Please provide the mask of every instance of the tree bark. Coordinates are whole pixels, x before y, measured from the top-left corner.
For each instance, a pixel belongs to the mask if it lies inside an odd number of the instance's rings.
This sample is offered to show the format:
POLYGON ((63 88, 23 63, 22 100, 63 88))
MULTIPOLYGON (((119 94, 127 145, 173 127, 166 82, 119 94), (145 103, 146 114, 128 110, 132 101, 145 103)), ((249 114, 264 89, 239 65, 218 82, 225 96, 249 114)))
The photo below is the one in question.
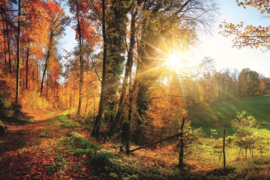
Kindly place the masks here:
POLYGON ((5 12, 6 28, 7 32, 6 33, 8 45, 8 49, 9 61, 9 69, 11 75, 12 73, 11 60, 11 56, 10 43, 9 32, 9 28, 7 18, 7 14, 5 10, 5 12))
MULTIPOLYGON (((26 65, 26 89, 28 89, 28 74, 29 60, 29 47, 27 47, 27 52, 26 65)), ((28 44, 29 46, 30 42, 28 39, 28 44)))
POLYGON ((39 80, 38 82, 39 76, 39 72, 38 74, 39 70, 38 65, 37 63, 37 79, 36 77, 37 85, 37 93, 39 90, 39 80))
MULTIPOLYGON (((4 55, 5 67, 7 63, 6 50, 6 31, 8 33, 5 28, 5 20, 3 12, 1 15, 2 17, 3 32, 4 46, 4 55)), ((6 72, 6 69, 5 70, 6 72)))
POLYGON ((17 37, 17 68, 16 83, 16 98, 15 103, 18 104, 19 98, 19 78, 20 74, 19 76, 20 71, 19 68, 20 70, 19 64, 20 66, 20 24, 21 8, 21 0, 18 0, 18 22, 17 37))
POLYGON ((32 78, 33 86, 32 85, 32 90, 34 90, 34 85, 35 75, 34 70, 35 72, 35 67, 33 66, 32 78))
MULTIPOLYGON (((132 82, 130 77, 129 93, 129 105, 128 121, 132 122, 131 121, 132 117, 133 106, 132 105, 134 93, 138 83, 138 78, 137 80, 138 75, 139 63, 138 61, 137 64, 135 78, 133 86, 131 86, 132 82)), ((137 42, 137 49, 139 49, 139 46, 137 42)), ((140 56, 140 52, 138 52, 138 56, 140 56)))
POLYGON ((70 83, 70 109, 72 106, 72 97, 71 99, 72 95, 71 82, 70 83))
POLYGON ((46 99, 48 99, 48 93, 49 85, 48 87, 49 83, 48 85, 49 80, 48 71, 47 73, 47 79, 46 92, 46 99))
POLYGON ((182 123, 181 128, 181 132, 180 141, 180 145, 179 160, 179 168, 182 168, 184 165, 183 160, 184 152, 184 148, 183 150, 184 146, 183 135, 183 131, 185 120, 185 119, 184 117, 182 123))
POLYGON ((11 58, 10 42, 9 33, 8 24, 6 24, 7 30, 7 35, 8 47, 9 61, 10 74, 12 74, 11 58))
POLYGON ((80 115, 81 111, 81 101, 82 95, 83 79, 83 67, 82 50, 82 38, 80 26, 79 13, 78 7, 78 3, 76 0, 76 5, 77 21, 78 25, 79 41, 79 48, 80 58, 79 56, 80 62, 80 76, 79 93, 79 97, 78 108, 77 115, 80 115))
MULTIPOLYGON (((130 33, 131 31, 130 38, 130 44, 128 52, 128 57, 126 65, 124 81, 123 82, 123 86, 121 92, 117 114, 115 118, 115 120, 111 127, 110 131, 108 135, 111 136, 115 133, 116 129, 119 124, 120 118, 123 110, 124 102, 126 95, 128 84, 128 79, 130 76, 133 63, 133 51, 135 44, 135 25, 137 13, 138 12, 136 8, 136 10, 133 14, 132 12, 131 26, 130 33)), ((130 80, 131 82, 131 79, 130 80)))
POLYGON ((43 73, 42 78, 41 84, 40 95, 42 95, 43 86, 45 75, 47 70, 48 62, 50 55, 51 48, 52 44, 52 38, 53 38, 51 33, 50 37, 50 41, 49 48, 47 54, 45 65, 43 73))
POLYGON ((106 72, 107 54, 107 43, 106 39, 105 24, 105 0, 102 0, 102 19, 102 23, 103 41, 103 64, 102 81, 101 93, 100 95, 99 112, 96 121, 97 127, 96 125, 96 130, 95 127, 92 133, 94 135, 98 138, 99 138, 100 133, 101 121, 103 113, 104 99, 105 92, 106 88, 106 72))

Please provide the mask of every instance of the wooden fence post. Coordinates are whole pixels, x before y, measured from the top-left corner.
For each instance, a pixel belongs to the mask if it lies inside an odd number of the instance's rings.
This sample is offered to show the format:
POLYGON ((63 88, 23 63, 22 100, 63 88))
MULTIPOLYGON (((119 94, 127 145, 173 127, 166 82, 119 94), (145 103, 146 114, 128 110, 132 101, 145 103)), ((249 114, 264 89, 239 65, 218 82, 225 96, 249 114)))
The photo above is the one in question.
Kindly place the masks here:
POLYGON ((224 128, 223 141, 223 161, 224 169, 226 166, 226 162, 225 149, 225 130, 224 128))

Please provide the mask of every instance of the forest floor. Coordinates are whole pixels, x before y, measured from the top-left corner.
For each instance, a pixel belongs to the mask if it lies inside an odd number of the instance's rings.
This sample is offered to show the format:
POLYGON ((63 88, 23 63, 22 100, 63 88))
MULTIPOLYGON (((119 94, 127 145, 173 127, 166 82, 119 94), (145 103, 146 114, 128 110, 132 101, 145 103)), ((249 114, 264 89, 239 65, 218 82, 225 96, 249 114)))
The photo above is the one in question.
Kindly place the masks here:
MULTIPOLYGON (((148 149, 144 149, 136 151, 128 156, 118 151, 120 144, 111 140, 105 144, 101 144, 91 137, 89 131, 89 127, 77 120, 72 119, 68 117, 69 110, 61 110, 38 116, 33 115, 31 120, 23 119, 19 122, 12 122, 8 123, 8 134, 0 137, 0 179, 98 179, 121 179, 125 180, 152 179, 216 179, 269 179, 269 173, 270 167, 268 164, 269 158, 258 159, 258 158, 241 161, 241 169, 235 167, 240 165, 235 163, 234 167, 223 169, 219 158, 220 151, 215 156, 213 147, 208 147, 209 152, 206 152, 202 144, 198 144, 190 148, 190 156, 186 150, 185 162, 186 166, 183 170, 179 170, 177 166, 178 160, 178 153, 171 144, 164 145, 154 150, 148 149), (218 162, 213 166, 214 162, 218 162)), ((212 143, 206 139, 202 139, 207 144, 212 143)), ((131 146, 132 150, 136 146, 131 146)))
POLYGON ((55 112, 43 115, 43 117, 38 119, 34 118, 33 122, 17 123, 12 122, 7 124, 8 128, 8 133, 0 137, 0 179, 76 179, 79 175, 83 176, 84 175, 88 177, 91 171, 91 166, 88 164, 80 164, 81 162, 78 156, 71 156, 67 157, 62 154, 64 150, 62 151, 58 151, 64 146, 61 140, 65 137, 68 130, 67 128, 61 128, 61 126, 57 125, 57 119, 65 110, 55 112), (74 166, 78 169, 73 169, 74 166))

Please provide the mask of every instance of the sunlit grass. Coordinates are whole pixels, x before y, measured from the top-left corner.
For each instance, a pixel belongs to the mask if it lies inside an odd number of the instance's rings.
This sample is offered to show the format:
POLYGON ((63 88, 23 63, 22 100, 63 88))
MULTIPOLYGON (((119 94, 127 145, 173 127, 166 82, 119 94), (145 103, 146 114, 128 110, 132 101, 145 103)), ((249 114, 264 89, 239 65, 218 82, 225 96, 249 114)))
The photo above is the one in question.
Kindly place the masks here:
POLYGON ((224 127, 226 130, 226 135, 230 135, 234 134, 234 130, 231 127, 231 121, 235 118, 237 110, 239 112, 246 111, 248 115, 254 116, 257 121, 261 124, 258 130, 258 132, 270 137, 270 113, 269 109, 270 105, 270 95, 263 95, 259 96, 249 97, 235 100, 221 101, 208 104, 209 109, 211 113, 207 112, 201 114, 192 121, 192 126, 197 128, 198 127, 202 127, 204 131, 210 136, 210 129, 216 129, 218 133, 219 137, 222 137, 224 127))

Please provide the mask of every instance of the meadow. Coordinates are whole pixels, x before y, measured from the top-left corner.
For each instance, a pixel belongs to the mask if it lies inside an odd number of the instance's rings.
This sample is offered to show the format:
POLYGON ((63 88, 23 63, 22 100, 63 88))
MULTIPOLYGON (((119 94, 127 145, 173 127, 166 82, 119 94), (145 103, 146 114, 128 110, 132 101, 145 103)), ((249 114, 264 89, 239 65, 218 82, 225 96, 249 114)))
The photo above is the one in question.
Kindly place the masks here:
POLYGON ((203 112, 192 121, 192 125, 195 129, 201 127, 208 136, 211 134, 211 129, 216 129, 218 137, 222 137, 224 127, 226 130, 226 134, 229 136, 234 135, 235 131, 231 126, 231 121, 234 120, 237 113, 238 112, 246 111, 246 115, 252 115, 260 124, 258 129, 258 133, 263 136, 270 138, 270 95, 261 95, 225 101, 218 101, 213 103, 207 104, 207 111, 203 112))

